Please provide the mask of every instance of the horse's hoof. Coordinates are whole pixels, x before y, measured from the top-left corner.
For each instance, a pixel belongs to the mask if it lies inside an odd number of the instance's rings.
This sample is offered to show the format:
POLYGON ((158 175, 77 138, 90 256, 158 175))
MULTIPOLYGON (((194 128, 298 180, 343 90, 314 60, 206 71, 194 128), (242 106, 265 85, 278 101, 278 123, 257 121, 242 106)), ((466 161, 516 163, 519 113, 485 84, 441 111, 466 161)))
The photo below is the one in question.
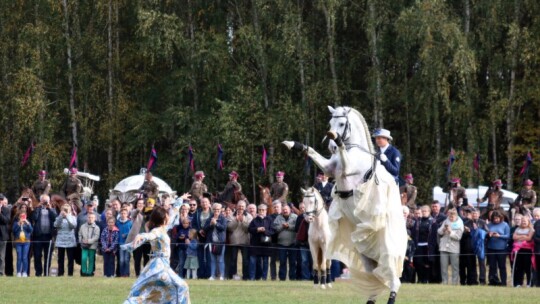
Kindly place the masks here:
POLYGON ((338 136, 336 132, 331 131, 327 131, 327 137, 330 139, 335 140, 338 136))
POLYGON ((284 144, 289 150, 293 148, 294 144, 294 142, 292 141, 283 141, 282 144, 284 144))

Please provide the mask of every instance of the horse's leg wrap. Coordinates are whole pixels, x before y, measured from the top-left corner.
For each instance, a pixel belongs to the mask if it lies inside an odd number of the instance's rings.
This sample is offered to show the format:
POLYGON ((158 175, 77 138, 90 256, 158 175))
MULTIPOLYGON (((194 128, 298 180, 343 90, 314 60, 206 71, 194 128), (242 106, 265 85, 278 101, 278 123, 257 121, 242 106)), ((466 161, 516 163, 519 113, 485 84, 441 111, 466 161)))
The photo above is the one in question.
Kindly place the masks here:
POLYGON ((321 284, 323 285, 327 284, 327 275, 326 270, 321 270, 321 284))
POLYGON ((395 301, 397 294, 395 291, 391 291, 393 292, 390 292, 390 294, 387 304, 394 304, 395 302, 395 301))
POLYGON ((330 268, 326 268, 327 279, 327 283, 330 283, 334 281, 336 279, 332 277, 331 273, 330 268))
POLYGON ((295 141, 293 146, 292 148, 296 150, 303 151, 307 150, 307 147, 299 142, 295 141))
POLYGON ((313 272, 313 277, 314 283, 315 285, 319 284, 319 275, 318 271, 314 269, 313 272))

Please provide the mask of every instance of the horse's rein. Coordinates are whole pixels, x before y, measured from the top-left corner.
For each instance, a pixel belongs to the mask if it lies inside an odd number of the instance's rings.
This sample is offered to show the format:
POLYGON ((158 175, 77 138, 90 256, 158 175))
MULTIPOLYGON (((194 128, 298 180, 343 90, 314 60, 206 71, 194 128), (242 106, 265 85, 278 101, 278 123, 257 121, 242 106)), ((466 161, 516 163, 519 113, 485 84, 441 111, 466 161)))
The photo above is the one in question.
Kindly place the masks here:
POLYGON ((309 198, 314 197, 315 199, 315 206, 314 210, 310 211, 305 211, 306 215, 313 215, 314 217, 318 217, 322 211, 324 207, 323 205, 321 209, 318 208, 318 204, 319 202, 316 196, 314 194, 312 195, 305 195, 304 198, 309 198))

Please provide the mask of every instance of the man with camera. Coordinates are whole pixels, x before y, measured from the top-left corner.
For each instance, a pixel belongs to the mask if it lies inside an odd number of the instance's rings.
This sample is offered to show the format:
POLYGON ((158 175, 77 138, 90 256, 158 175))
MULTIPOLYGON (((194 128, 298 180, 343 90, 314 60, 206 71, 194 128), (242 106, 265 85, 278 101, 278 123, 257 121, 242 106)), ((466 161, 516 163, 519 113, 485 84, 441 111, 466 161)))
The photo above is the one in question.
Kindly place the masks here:
POLYGON ((54 226, 54 222, 57 216, 55 209, 51 207, 50 199, 49 195, 44 194, 40 196, 40 205, 32 212, 31 223, 34 229, 32 239, 33 243, 34 263, 36 277, 41 275, 48 276, 49 274, 51 247, 52 249, 51 242, 53 236, 54 226), (43 265, 45 265, 45 269, 43 269, 43 265))
POLYGON ((0 194, 0 276, 4 276, 5 266, 5 259, 7 242, 9 241, 9 237, 8 226, 10 222, 10 211, 8 207, 8 203, 7 199, 4 194, 0 194))

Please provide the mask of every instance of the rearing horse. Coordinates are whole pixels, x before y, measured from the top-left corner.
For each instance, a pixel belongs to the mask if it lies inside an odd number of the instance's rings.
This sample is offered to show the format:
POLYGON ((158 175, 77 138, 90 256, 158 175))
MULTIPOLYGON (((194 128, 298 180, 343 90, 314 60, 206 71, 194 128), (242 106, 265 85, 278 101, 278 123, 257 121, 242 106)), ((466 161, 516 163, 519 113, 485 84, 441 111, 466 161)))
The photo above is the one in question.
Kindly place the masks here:
POLYGON ((335 141, 337 148, 329 160, 323 157, 313 149, 296 142, 286 141, 282 142, 289 148, 303 150, 325 174, 335 179, 335 186, 333 192, 334 201, 329 210, 329 221, 331 232, 331 237, 328 247, 330 257, 341 261, 348 265, 352 275, 360 290, 369 296, 368 303, 375 303, 376 296, 389 287, 391 292, 387 303, 393 304, 401 284, 399 280, 405 255, 407 240, 406 230, 400 200, 399 189, 394 179, 378 161, 370 138, 370 134, 364 118, 359 112, 349 107, 339 107, 335 109, 329 106, 328 108, 332 115, 330 122, 330 129, 327 133, 327 137, 335 141))

